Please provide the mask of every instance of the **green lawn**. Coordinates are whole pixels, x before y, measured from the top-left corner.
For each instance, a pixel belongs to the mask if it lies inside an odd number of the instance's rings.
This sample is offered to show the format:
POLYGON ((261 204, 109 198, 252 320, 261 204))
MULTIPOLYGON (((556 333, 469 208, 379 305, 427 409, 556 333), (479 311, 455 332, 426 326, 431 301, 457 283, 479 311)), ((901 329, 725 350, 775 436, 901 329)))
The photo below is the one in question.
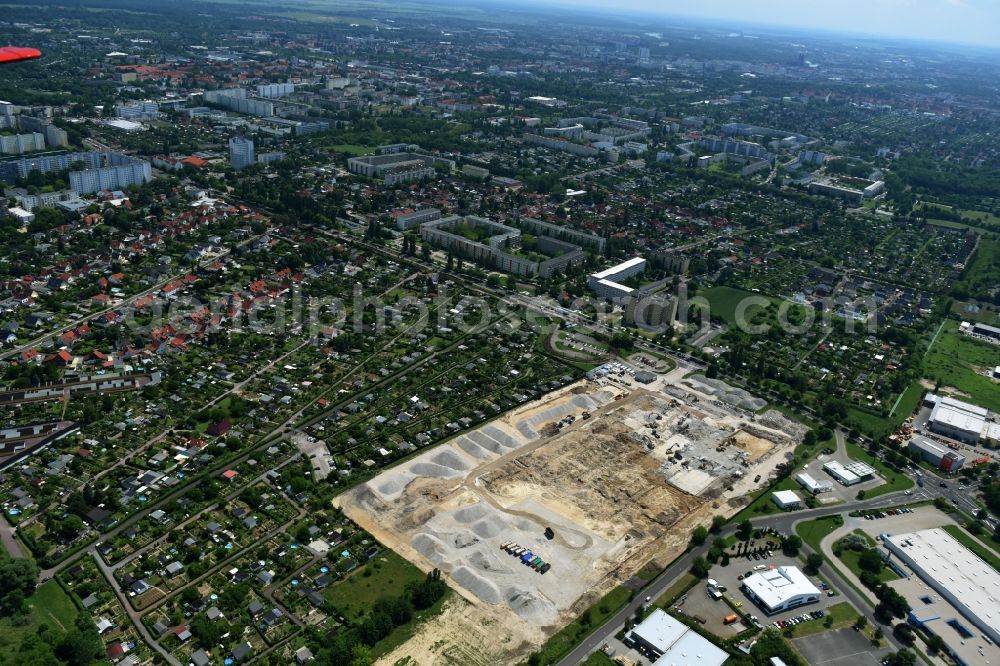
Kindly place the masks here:
POLYGON ((344 617, 351 621, 355 621, 366 614, 377 599, 384 596, 393 597, 401 596, 408 584, 420 582, 427 575, 392 551, 383 550, 372 561, 357 570, 344 580, 326 589, 324 594, 344 617))
POLYGON ((588 635, 603 623, 609 617, 630 600, 631 591, 626 588, 619 586, 610 592, 598 602, 592 606, 579 618, 551 637, 540 649, 537 654, 541 657, 537 663, 546 664, 555 663, 567 654, 588 635))
POLYGON ((0 618, 0 664, 17 664, 16 651, 24 635, 37 632, 40 627, 47 626, 61 633, 71 628, 79 610, 71 599, 54 579, 38 587, 32 596, 25 601, 28 609, 27 620, 23 625, 8 618, 0 618))
POLYGON ((924 388, 918 381, 913 381, 899 397, 888 418, 897 425, 903 421, 916 410, 919 404, 924 388))
POLYGON ((942 527, 946 531, 958 541, 985 561, 996 570, 1000 572, 1000 559, 995 552, 990 551, 978 542, 968 533, 962 528, 957 525, 946 525, 942 527))
MULTIPOLYGON (((858 551, 845 549, 841 551, 839 558, 847 568, 855 574, 860 580, 862 570, 859 565, 859 560, 861 553, 858 551)), ((898 579, 898 575, 888 567, 884 567, 878 576, 879 582, 886 582, 898 579)), ((855 532, 860 532, 860 530, 855 530, 855 532)), ((871 543, 870 539, 867 540, 871 543)))
POLYGON ((818 619, 809 620, 794 627, 794 637, 797 638, 851 626, 860 615, 848 602, 841 602, 826 608, 826 617, 818 619), (832 618, 832 625, 827 628, 826 623, 828 618, 832 618))
POLYGON ((878 439, 892 432, 894 428, 892 422, 886 418, 863 409, 852 406, 848 408, 847 415, 844 421, 847 426, 873 438, 878 439))
POLYGON ((993 380, 978 373, 979 368, 991 368, 997 365, 999 355, 997 346, 977 340, 958 332, 959 322, 952 320, 947 320, 933 347, 928 352, 922 365, 925 377, 938 381, 943 385, 954 387, 963 394, 959 398, 979 405, 994 411, 1000 411, 1000 391, 993 380))
POLYGON ((800 523, 796 526, 796 532, 803 540, 807 544, 816 552, 821 552, 820 543, 826 536, 830 534, 843 525, 843 517, 838 514, 820 518, 800 523))
MULTIPOLYGON (((771 302, 774 300, 764 297, 760 294, 740 289, 723 286, 716 286, 698 292, 697 296, 706 298, 709 303, 711 315, 722 318, 726 323, 731 324, 736 323, 736 314, 737 308, 741 302, 748 298, 761 299, 771 302)), ((747 321, 752 320, 753 316, 765 307, 757 303, 745 308, 744 315, 747 321)))

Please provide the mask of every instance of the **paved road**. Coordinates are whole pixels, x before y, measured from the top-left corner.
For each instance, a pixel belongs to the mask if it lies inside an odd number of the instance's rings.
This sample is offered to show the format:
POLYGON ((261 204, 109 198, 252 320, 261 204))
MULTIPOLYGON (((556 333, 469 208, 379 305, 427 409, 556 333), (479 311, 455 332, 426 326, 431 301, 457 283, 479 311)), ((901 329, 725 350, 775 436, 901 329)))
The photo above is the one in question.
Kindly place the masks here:
POLYGON ((14 535, 15 528, 10 525, 4 516, 0 513, 0 541, 7 552, 12 558, 23 558, 24 554, 14 535))

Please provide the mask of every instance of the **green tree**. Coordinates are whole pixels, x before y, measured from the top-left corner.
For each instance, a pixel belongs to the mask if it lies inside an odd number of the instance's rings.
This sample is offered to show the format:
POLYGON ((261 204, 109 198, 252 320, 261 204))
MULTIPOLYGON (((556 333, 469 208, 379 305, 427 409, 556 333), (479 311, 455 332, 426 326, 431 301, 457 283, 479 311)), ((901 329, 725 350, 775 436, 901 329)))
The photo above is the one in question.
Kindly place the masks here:
POLYGON ((807 556, 806 561, 806 566, 809 570, 814 571, 818 571, 823 564, 824 563, 824 559, 822 555, 818 553, 812 553, 807 556))
POLYGON ((913 666, 916 664, 917 658, 915 653, 907 649, 904 649, 889 656, 888 658, 887 666, 913 666))
POLYGON ((723 516, 717 515, 713 517, 710 530, 714 534, 718 534, 726 523, 726 520, 723 516))
POLYGON ((75 620, 73 628, 62 638, 56 649, 56 655, 70 666, 86 666, 103 657, 103 643, 89 614, 80 613, 75 620))
POLYGON ((692 574, 699 578, 705 578, 708 576, 710 569, 710 565, 706 559, 700 556, 694 558, 690 571, 692 574))
POLYGON ((15 559, 4 557, 0 559, 0 616, 9 616, 22 612, 24 600, 34 592, 38 575, 38 568, 33 560, 24 558, 15 559))
POLYGON ((709 532, 704 526, 699 525, 692 531, 691 542, 695 545, 699 546, 704 544, 708 538, 709 532))
POLYGON ((802 539, 796 535, 790 535, 783 541, 783 551, 789 555, 796 555, 799 551, 802 545, 802 539))

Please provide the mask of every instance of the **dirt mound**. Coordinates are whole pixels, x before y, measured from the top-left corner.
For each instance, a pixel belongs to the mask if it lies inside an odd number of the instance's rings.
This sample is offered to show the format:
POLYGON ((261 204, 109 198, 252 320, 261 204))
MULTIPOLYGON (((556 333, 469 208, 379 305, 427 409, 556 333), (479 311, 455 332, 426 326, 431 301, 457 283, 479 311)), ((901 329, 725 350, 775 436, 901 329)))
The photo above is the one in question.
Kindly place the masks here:
POLYGON ((470 592, 482 601, 493 604, 498 604, 502 602, 503 598, 500 591, 495 584, 485 578, 466 566, 458 566, 451 574, 452 580, 457 584, 470 592))

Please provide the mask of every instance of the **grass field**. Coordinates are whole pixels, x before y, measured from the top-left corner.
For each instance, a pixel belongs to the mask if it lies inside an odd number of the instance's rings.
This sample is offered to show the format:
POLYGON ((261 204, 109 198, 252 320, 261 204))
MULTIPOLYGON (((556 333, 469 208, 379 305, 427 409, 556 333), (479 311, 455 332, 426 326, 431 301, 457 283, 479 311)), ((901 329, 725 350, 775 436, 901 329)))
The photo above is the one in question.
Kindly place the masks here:
MULTIPOLYGON (((736 323, 738 306, 746 299, 753 298, 757 300, 762 299, 773 303, 773 300, 752 292, 724 286, 716 286, 698 292, 697 296, 703 297, 709 302, 711 315, 722 318, 728 324, 736 323)), ((743 314, 748 323, 754 315, 766 307, 758 304, 753 304, 745 308, 743 314)))
POLYGON ((1000 571, 1000 557, 994 552, 986 548, 978 542, 967 532, 962 528, 956 525, 946 525, 942 527, 946 531, 958 541, 985 561, 996 570, 1000 571))
POLYGON ((663 592, 654 602, 657 605, 665 610, 678 598, 684 593, 691 589, 700 580, 692 574, 686 573, 672 585, 663 592))
POLYGON ((809 620, 794 627, 794 638, 802 637, 850 626, 858 619, 859 613, 847 602, 841 602, 828 607, 825 618, 809 620), (826 625, 828 618, 832 620, 832 624, 828 628, 826 625))
POLYGON ((889 419, 892 423, 897 424, 903 421, 916 410, 924 390, 922 385, 918 382, 914 380, 898 398, 890 412, 889 419))
POLYGON ((977 340, 958 332, 959 323, 949 319, 934 344, 928 351, 923 363, 923 370, 925 377, 939 382, 943 385, 953 387, 963 394, 960 398, 995 411, 1000 411, 1000 388, 992 379, 978 373, 978 368, 991 368, 997 365, 997 361, 1000 356, 1000 347, 977 340))
POLYGON ((573 622, 548 639, 538 652, 539 658, 537 663, 546 664, 554 664, 567 654, 591 632, 601 625, 620 608, 630 600, 632 591, 620 586, 610 592, 573 622))
POLYGON ((976 312, 970 311, 969 307, 972 303, 963 301, 953 301, 951 311, 954 315, 965 321, 974 321, 991 325, 1000 325, 1000 312, 996 306, 990 304, 980 303, 974 303, 978 308, 976 312))
MULTIPOLYGON (((860 556, 860 552, 852 550, 843 550, 839 558, 844 565, 858 577, 860 578, 862 571, 858 563, 860 556)), ((884 567, 877 577, 879 582, 886 582, 900 578, 889 567, 884 567)))
POLYGON ((838 514, 832 516, 824 517, 800 523, 796 527, 796 532, 803 540, 807 544, 817 552, 821 552, 820 547, 820 542, 824 538, 843 525, 843 517, 838 514))
POLYGON ((928 224, 949 228, 962 229, 970 228, 983 231, 989 231, 989 229, 984 229, 975 225, 982 224, 986 226, 992 226, 1000 224, 1000 218, 988 212, 963 210, 957 211, 962 218, 962 222, 951 220, 938 219, 934 217, 935 211, 946 211, 951 212, 955 210, 952 206, 928 202, 922 202, 916 209, 919 215, 927 217, 928 224))
POLYGON ((353 156, 358 156, 365 155, 371 152, 371 148, 363 145, 355 144, 333 144, 328 146, 332 150, 339 153, 344 153, 353 156))
POLYGON ((32 633, 36 633, 40 627, 47 626, 60 632, 66 631, 72 627, 78 611, 72 600, 54 579, 38 587, 32 596, 25 601, 28 609, 27 620, 23 625, 8 618, 0 618, 0 663, 7 664, 18 663, 16 652, 23 636, 32 633))
POLYGON ((383 550, 368 564, 352 573, 349 577, 325 590, 324 594, 344 617, 353 620, 363 617, 367 613, 378 598, 386 596, 391 597, 401 596, 408 584, 418 582, 426 578, 424 573, 392 551, 383 550))

